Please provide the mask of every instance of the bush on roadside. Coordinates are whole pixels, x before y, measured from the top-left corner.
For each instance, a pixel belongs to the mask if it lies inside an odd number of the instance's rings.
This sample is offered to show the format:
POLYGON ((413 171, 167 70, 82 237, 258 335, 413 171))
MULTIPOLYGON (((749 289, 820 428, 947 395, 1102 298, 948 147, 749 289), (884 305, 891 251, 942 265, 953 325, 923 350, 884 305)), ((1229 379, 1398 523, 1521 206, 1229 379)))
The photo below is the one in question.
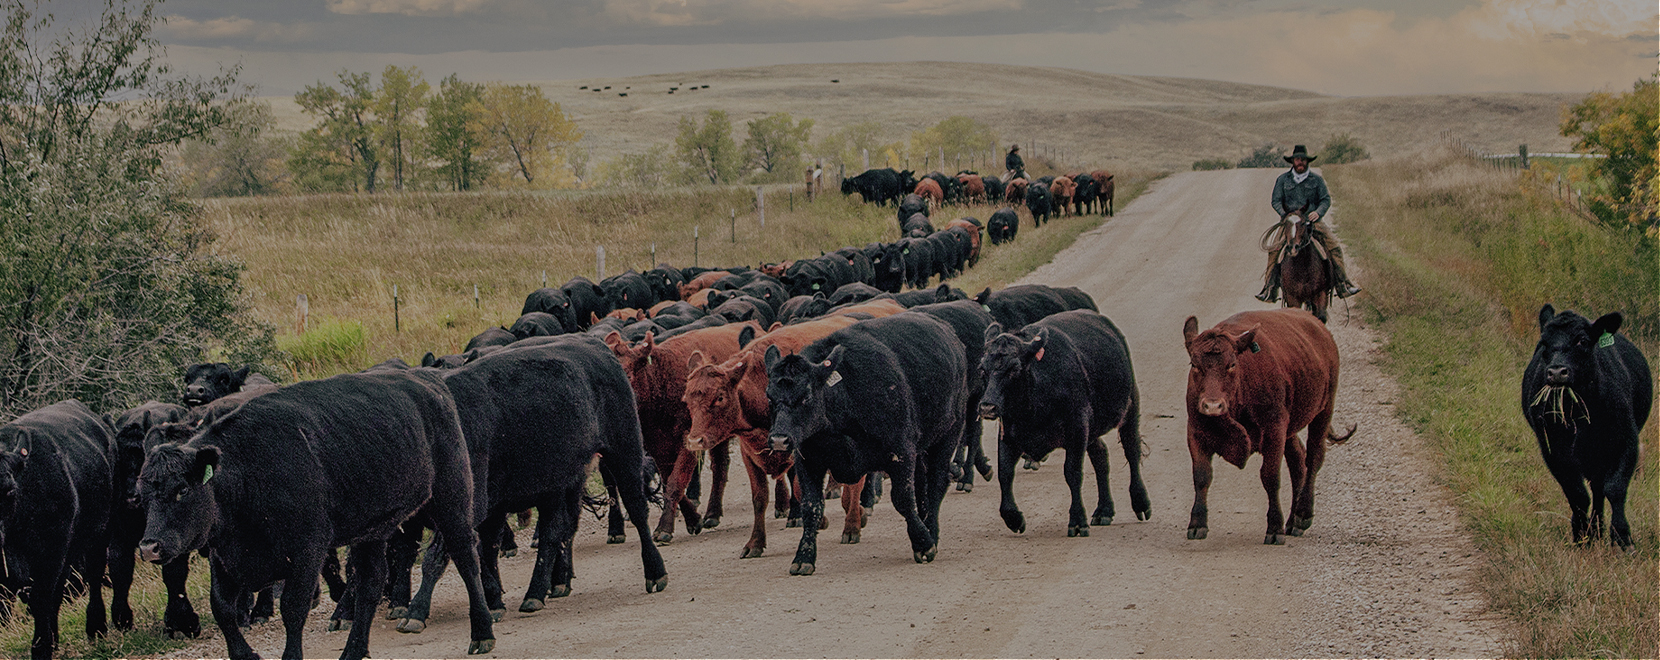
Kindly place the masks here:
POLYGON ((1192 171, 1198 171, 1231 169, 1235 166, 1227 160, 1218 158, 1204 159, 1194 161, 1192 165, 1192 171))
POLYGON ((1328 138, 1323 147, 1316 155, 1320 158, 1323 164, 1332 165, 1350 163, 1368 159, 1370 155, 1364 147, 1349 134, 1343 133, 1328 138))
POLYGON ((1285 162, 1278 148, 1273 143, 1267 143, 1257 148, 1248 156, 1238 161, 1237 168, 1276 168, 1284 166, 1285 162))

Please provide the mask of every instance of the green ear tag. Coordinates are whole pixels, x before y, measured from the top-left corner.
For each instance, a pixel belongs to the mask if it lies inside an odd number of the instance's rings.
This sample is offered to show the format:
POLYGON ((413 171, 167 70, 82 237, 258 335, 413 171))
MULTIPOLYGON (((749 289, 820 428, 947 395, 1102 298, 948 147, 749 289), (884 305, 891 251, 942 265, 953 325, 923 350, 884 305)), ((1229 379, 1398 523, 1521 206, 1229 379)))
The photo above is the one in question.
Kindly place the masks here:
POLYGON ((1261 351, 1261 347, 1257 342, 1253 342, 1251 346, 1251 353, 1257 353, 1261 351))
POLYGON ((1614 334, 1604 332, 1597 342, 1597 348, 1606 348, 1612 346, 1614 343, 1614 334))
POLYGON ((208 465, 210 466, 206 466, 202 480, 203 484, 207 483, 214 475, 214 469, 212 465, 208 465))
POLYGON ((982 304, 981 306, 984 312, 991 312, 991 308, 987 305, 982 304))

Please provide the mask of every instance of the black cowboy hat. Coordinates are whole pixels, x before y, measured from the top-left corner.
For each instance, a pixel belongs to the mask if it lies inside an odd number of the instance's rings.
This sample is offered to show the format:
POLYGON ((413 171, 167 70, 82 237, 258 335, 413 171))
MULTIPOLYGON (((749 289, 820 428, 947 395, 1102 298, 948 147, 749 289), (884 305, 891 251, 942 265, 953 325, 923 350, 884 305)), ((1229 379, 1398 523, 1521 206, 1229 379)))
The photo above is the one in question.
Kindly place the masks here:
POLYGON ((1012 144, 1009 150, 1011 152, 1018 152, 1019 150, 1019 145, 1017 144, 1012 144))
POLYGON ((1289 163, 1295 158, 1300 157, 1304 158, 1310 162, 1314 161, 1318 156, 1310 156, 1307 152, 1305 145, 1299 145, 1294 146, 1292 153, 1288 156, 1284 156, 1284 160, 1289 163))

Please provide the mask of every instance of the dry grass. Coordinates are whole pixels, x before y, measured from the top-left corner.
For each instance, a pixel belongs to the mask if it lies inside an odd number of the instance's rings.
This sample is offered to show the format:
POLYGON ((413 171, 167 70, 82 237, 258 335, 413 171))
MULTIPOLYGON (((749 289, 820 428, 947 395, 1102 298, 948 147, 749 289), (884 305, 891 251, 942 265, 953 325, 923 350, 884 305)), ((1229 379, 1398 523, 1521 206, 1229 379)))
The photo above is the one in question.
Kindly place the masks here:
POLYGON ((1516 657, 1652 657, 1660 644, 1660 597, 1654 572, 1659 555, 1655 421, 1650 422, 1643 436, 1645 463, 1631 487, 1627 508, 1638 553, 1627 557, 1605 546, 1571 547, 1565 498, 1542 462, 1535 440, 1520 412, 1520 378, 1537 336, 1537 311, 1545 301, 1593 315, 1622 308, 1628 316, 1627 332, 1655 365, 1660 336, 1655 335, 1657 274, 1653 243, 1635 235, 1599 229, 1571 216, 1522 176, 1480 167, 1448 150, 1431 149, 1413 158, 1325 168, 1336 198, 1344 199, 1344 233, 1367 271, 1367 309, 1388 333, 1387 364, 1403 385, 1402 413, 1443 457, 1444 478, 1458 496, 1463 518, 1487 558, 1482 583, 1493 605, 1508 614, 1518 626, 1507 653, 1516 657))
MULTIPOLYGON (((659 192, 603 192, 351 195, 215 200, 207 203, 207 217, 220 238, 216 248, 244 260, 257 315, 278 327, 281 345, 339 357, 334 361, 309 357, 291 364, 289 378, 315 377, 359 368, 395 356, 414 363, 427 351, 457 353, 469 338, 491 325, 509 325, 518 315, 526 295, 546 282, 555 287, 575 276, 596 276, 596 246, 606 249, 606 275, 652 267, 650 247, 655 243, 657 261, 682 266, 694 264, 694 226, 698 231, 696 263, 705 266, 755 265, 898 238, 893 208, 869 206, 835 192, 811 202, 783 187, 768 189, 765 230, 754 212, 754 188, 674 188, 659 192), (296 337, 296 295, 307 295, 312 323, 306 338, 296 337), (398 287, 397 321, 394 317, 393 285, 398 287)), ((962 287, 1002 286, 1048 260, 1079 233, 1099 225, 1101 216, 1061 219, 1034 231, 1028 223, 1015 243, 994 247, 987 243, 981 265, 952 285, 962 287)), ((1119 175, 1119 209, 1143 189, 1154 173, 1132 172, 1119 175)), ((989 217, 995 206, 949 208, 935 215, 989 217)))
MULTIPOLYGON (((1314 150, 1329 136, 1348 132, 1375 156, 1407 154, 1446 131, 1489 153, 1511 153, 1523 142, 1534 152, 1569 151, 1570 142, 1556 133, 1560 106, 1579 95, 1499 93, 1336 98, 1298 90, 1197 79, 1103 74, 1068 69, 943 62, 906 62, 814 65, 778 65, 616 78, 542 82, 545 93, 571 114, 587 135, 582 143, 599 163, 619 153, 643 153, 651 144, 672 142, 680 116, 701 116, 709 109, 726 110, 741 132, 742 123, 780 110, 816 121, 814 136, 875 118, 891 128, 886 140, 902 139, 951 115, 969 116, 993 128, 1004 142, 1036 143, 1043 148, 1066 148, 1069 161, 1119 168, 1186 170, 1195 159, 1223 158, 1233 162, 1263 144, 1307 144, 1314 150), (577 89, 608 86, 613 90, 597 92, 577 89), (674 84, 683 88, 672 95, 665 92, 674 84), (617 97, 626 85, 629 97, 617 97)), ((288 97, 272 97, 282 128, 301 131, 312 123, 288 97)), ((847 163, 851 174, 862 164, 847 163)))

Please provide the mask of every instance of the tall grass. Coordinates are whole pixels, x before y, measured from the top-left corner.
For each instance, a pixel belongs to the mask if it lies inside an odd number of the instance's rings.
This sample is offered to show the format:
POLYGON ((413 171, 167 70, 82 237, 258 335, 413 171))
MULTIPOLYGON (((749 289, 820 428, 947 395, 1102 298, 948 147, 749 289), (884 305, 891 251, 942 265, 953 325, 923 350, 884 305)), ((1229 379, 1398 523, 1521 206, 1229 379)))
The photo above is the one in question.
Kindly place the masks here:
MULTIPOLYGON (((680 266, 745 266, 813 256, 845 246, 895 240, 898 230, 893 207, 870 206, 835 192, 810 200, 784 186, 767 189, 765 229, 755 211, 754 187, 693 187, 658 191, 343 195, 210 200, 205 213, 220 237, 218 248, 244 261, 257 315, 283 329, 278 343, 294 356, 290 366, 296 378, 314 378, 357 369, 394 356, 416 361, 424 352, 457 353, 470 337, 491 326, 509 324, 517 317, 526 295, 543 284, 556 287, 575 276, 596 277, 596 247, 606 249, 606 275, 652 267, 651 250, 655 244, 656 260, 680 266), (307 295, 314 329, 298 338, 296 296, 307 295), (360 348, 347 326, 318 325, 317 319, 332 319, 361 328, 360 348), (345 341, 348 348, 324 349, 328 341, 345 341)), ((952 284, 965 289, 1002 285, 1043 264, 1080 234, 1106 220, 1099 216, 1061 218, 1035 230, 1028 223, 1015 243, 985 247, 980 265, 952 284)), ((1123 208, 1155 175, 1147 171, 1118 174, 1117 208, 1123 208)), ((974 216, 984 221, 997 206, 946 207, 936 217, 974 216)))
POLYGON ((1538 335, 1537 312, 1546 301, 1591 316, 1617 310, 1625 312, 1627 333, 1655 366, 1660 337, 1659 267, 1652 238, 1594 227, 1563 208, 1526 174, 1493 170, 1438 147, 1409 159, 1382 160, 1325 169, 1336 199, 1342 200, 1343 233, 1365 269, 1365 309, 1389 336, 1385 365, 1402 383, 1401 413, 1428 439, 1444 465, 1442 476, 1457 495, 1463 518, 1487 558, 1482 580, 1491 603, 1518 624, 1507 654, 1518 657, 1652 657, 1660 642, 1660 590, 1656 589, 1657 515, 1656 423, 1651 420, 1643 435, 1645 463, 1628 495, 1628 512, 1638 553, 1627 557, 1606 546, 1571 547, 1566 499, 1544 466, 1535 440, 1520 411, 1520 378, 1538 335))

